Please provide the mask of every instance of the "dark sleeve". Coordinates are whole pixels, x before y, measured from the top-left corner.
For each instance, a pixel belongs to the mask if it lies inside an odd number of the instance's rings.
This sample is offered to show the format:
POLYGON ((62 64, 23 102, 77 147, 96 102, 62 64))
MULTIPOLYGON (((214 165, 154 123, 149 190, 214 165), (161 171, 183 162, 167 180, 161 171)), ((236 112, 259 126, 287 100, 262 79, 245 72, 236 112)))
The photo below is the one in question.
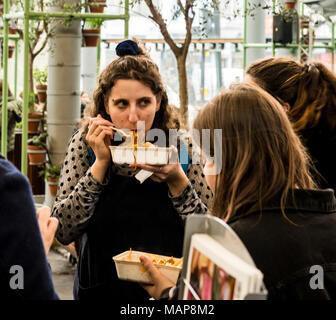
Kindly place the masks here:
POLYGON ((33 300, 53 300, 58 298, 53 286, 51 272, 47 260, 40 232, 30 186, 28 180, 11 164, 6 160, 0 159, 0 272, 1 282, 7 285, 0 288, 0 292, 6 296, 14 299, 33 300), (23 271, 23 289, 12 289, 10 285, 14 283, 19 284, 19 281, 12 281, 17 278, 23 271))
POLYGON ((181 291, 182 281, 182 272, 180 272, 178 278, 177 283, 176 281, 176 286, 167 288, 162 291, 160 296, 159 299, 160 300, 178 300, 178 294, 180 289, 181 291))

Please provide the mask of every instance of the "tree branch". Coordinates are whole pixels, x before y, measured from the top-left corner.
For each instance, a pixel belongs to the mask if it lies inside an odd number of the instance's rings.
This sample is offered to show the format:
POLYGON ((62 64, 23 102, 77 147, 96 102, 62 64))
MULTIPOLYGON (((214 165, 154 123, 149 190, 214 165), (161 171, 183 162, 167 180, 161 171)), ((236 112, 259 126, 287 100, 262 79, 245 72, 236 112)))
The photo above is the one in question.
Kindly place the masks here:
MULTIPOLYGON (((23 40, 24 38, 24 34, 22 29, 17 28, 16 31, 19 35, 20 39, 23 40)), ((29 43, 28 47, 29 47, 30 54, 32 54, 32 51, 30 43, 29 43)))
POLYGON ((19 2, 21 6, 22 10, 24 10, 24 5, 22 1, 20 0, 19 1, 19 2))
POLYGON ((178 4, 181 9, 181 10, 183 13, 184 15, 185 13, 185 8, 184 8, 182 3, 181 0, 178 0, 178 4))
POLYGON ((145 0, 146 3, 151 12, 152 16, 148 17, 150 18, 158 25, 163 36, 165 40, 168 44, 175 55, 176 57, 181 55, 182 51, 175 43, 168 32, 166 23, 164 21, 162 16, 157 9, 153 4, 152 0, 145 0))
POLYGON ((36 26, 35 33, 35 38, 32 44, 31 45, 32 50, 36 47, 40 39, 41 35, 43 32, 43 30, 42 30, 37 27, 36 26))
POLYGON ((188 52, 189 46, 191 42, 192 38, 192 33, 191 31, 193 22, 195 15, 195 13, 193 9, 193 5, 192 1, 188 0, 186 2, 185 12, 184 12, 186 27, 186 35, 185 40, 182 47, 183 51, 183 56, 187 57, 186 56, 188 52), (191 10, 192 15, 190 18, 189 14, 191 10))
POLYGON ((19 35, 21 40, 23 40, 24 36, 23 35, 23 31, 20 29, 16 29, 16 31, 19 35))
POLYGON ((48 42, 49 37, 47 35, 46 38, 45 38, 43 43, 40 48, 40 49, 33 53, 32 54, 32 59, 34 60, 36 56, 38 56, 43 50, 46 46, 48 42))

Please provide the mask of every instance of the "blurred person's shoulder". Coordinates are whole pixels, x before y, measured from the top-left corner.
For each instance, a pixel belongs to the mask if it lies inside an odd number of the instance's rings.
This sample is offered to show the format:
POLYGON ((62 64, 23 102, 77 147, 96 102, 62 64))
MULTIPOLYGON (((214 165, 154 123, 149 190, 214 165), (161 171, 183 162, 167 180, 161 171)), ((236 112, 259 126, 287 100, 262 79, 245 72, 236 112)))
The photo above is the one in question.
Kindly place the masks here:
POLYGON ((13 186, 17 185, 28 184, 28 180, 27 179, 11 162, 6 159, 1 155, 0 158, 0 188, 6 187, 9 184, 13 186))
POLYGON ((9 173, 13 173, 20 172, 17 169, 11 162, 4 158, 4 157, 0 152, 0 169, 1 177, 3 177, 3 174, 8 172, 9 173))
POLYGON ((1 178, 5 177, 2 175, 5 174, 17 174, 21 175, 21 172, 8 160, 4 158, 2 154, 0 154, 0 168, 1 178))

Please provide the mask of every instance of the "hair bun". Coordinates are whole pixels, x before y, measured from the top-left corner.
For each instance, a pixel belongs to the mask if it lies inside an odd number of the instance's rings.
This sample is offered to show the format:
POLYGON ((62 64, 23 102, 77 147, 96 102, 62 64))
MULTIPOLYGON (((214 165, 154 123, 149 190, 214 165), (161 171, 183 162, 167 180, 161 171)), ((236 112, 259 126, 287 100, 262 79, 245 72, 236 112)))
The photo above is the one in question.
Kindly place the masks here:
POLYGON ((132 40, 126 40, 124 41, 119 43, 116 48, 116 54, 120 57, 127 55, 138 55, 141 53, 139 48, 136 42, 132 40))

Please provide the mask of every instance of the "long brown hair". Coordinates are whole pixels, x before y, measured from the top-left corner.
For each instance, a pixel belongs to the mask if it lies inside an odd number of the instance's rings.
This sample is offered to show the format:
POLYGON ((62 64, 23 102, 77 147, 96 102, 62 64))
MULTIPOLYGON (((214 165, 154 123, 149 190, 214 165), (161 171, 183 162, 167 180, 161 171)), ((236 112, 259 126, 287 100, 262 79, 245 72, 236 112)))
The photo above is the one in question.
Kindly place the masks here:
POLYGON ((232 85, 229 90, 225 91, 217 96, 199 112, 192 126, 197 130, 210 129, 210 154, 214 155, 215 140, 214 135, 214 129, 222 129, 221 142, 222 151, 221 156, 222 163, 221 172, 217 175, 213 207, 213 214, 227 221, 240 212, 247 213, 258 210, 262 211, 263 204, 278 195, 280 196, 280 204, 283 215, 287 219, 284 210, 288 193, 296 188, 308 189, 316 188, 308 169, 310 160, 300 140, 294 131, 282 106, 270 95, 258 86, 246 83, 232 85))
POLYGON ((254 62, 247 70, 247 74, 251 76, 254 81, 272 95, 281 101, 289 103, 290 107, 288 114, 294 128, 297 132, 314 127, 322 122, 332 132, 336 126, 336 76, 330 71, 322 63, 314 62, 304 65, 289 58, 267 58, 254 62))
POLYGON ((161 99, 160 108, 156 113, 152 127, 161 129, 166 132, 170 129, 180 129, 178 125, 179 123, 174 117, 172 110, 168 105, 168 98, 158 67, 149 56, 146 52, 145 49, 139 46, 140 54, 136 55, 127 55, 119 57, 110 63, 100 74, 98 86, 94 92, 93 97, 93 102, 86 111, 85 109, 84 118, 81 122, 81 127, 87 130, 89 117, 95 117, 100 113, 104 119, 111 120, 110 117, 106 112, 105 105, 107 101, 112 88, 118 79, 128 79, 137 80, 150 88, 157 99, 161 99))

